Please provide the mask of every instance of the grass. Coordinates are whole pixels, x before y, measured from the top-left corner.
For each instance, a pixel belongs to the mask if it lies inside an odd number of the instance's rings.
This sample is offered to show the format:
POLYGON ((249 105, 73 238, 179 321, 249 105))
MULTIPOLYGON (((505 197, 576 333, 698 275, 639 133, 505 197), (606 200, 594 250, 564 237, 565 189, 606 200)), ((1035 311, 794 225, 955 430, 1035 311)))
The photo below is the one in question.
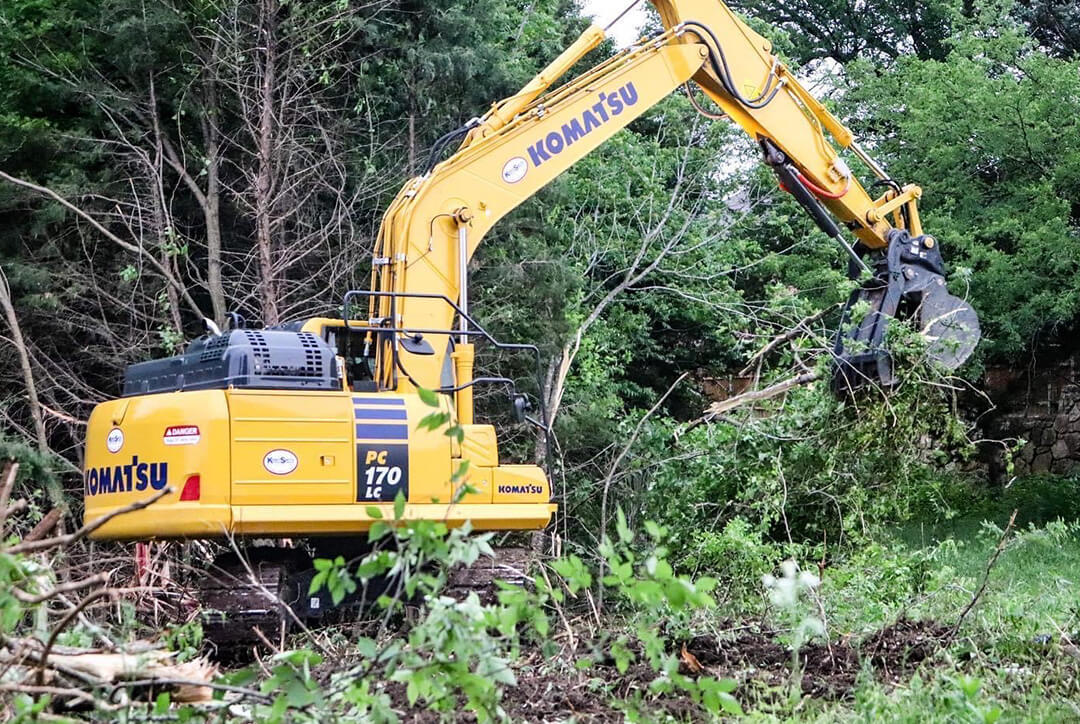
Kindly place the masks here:
POLYGON ((832 637, 859 635, 891 623, 899 617, 928 618, 953 626, 980 586, 1013 505, 1020 505, 1019 521, 989 576, 987 588, 960 628, 955 643, 903 685, 889 687, 865 675, 849 700, 834 702, 804 700, 781 711, 758 711, 748 719, 766 721, 939 722, 1047 722, 1080 721, 1080 550, 1080 511, 1073 504, 1077 484, 1072 480, 1035 479, 1021 484, 997 504, 943 524, 911 526, 879 535, 877 541, 826 570, 820 590, 832 637))

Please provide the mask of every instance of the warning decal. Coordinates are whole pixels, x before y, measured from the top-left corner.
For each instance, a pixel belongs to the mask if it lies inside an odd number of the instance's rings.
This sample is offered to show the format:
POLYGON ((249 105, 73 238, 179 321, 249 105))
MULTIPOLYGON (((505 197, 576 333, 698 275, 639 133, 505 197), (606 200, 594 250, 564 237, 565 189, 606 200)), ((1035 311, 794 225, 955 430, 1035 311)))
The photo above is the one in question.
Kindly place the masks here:
POLYGON ((196 445, 201 439, 201 435, 198 426, 189 425, 187 426, 171 426, 166 428, 163 439, 165 445, 173 446, 190 445, 196 445))

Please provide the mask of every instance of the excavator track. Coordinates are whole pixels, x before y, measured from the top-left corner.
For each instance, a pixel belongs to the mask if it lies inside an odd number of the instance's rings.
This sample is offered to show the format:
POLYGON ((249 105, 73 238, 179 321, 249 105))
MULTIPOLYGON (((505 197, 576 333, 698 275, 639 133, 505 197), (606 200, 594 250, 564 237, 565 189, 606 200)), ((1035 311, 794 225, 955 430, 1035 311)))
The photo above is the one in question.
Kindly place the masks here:
MULTIPOLYGON (((224 654, 278 640, 282 634, 304 627, 311 628, 349 622, 365 614, 378 596, 391 587, 390 579, 377 579, 335 605, 325 588, 312 595, 308 593, 314 572, 313 557, 301 549, 262 547, 247 550, 241 555, 233 552, 217 557, 197 587, 205 638, 224 654)), ((529 548, 505 548, 496 550, 496 559, 481 559, 471 566, 454 568, 441 594, 462 601, 474 592, 483 604, 496 603, 499 589, 498 581, 527 587, 535 554, 529 548)), ((315 557, 332 557, 330 550, 320 545, 315 557)), ((342 552, 356 554, 356 547, 342 552)))
POLYGON ((310 559, 303 551, 278 548, 257 548, 240 555, 231 552, 216 559, 198 585, 198 597, 201 609, 204 636, 221 650, 260 643, 261 639, 257 630, 267 639, 274 640, 295 624, 294 611, 302 592, 298 588, 297 573, 312 566, 310 559))

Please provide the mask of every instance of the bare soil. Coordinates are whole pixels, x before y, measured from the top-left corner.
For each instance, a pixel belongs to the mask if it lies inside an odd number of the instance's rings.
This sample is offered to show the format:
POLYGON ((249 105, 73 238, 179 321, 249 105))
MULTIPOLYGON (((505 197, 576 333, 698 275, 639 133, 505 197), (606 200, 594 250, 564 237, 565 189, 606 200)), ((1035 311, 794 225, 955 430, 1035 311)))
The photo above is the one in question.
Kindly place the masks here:
MULTIPOLYGON (((518 686, 504 689, 502 705, 511 720, 525 722, 562 722, 572 717, 577 721, 603 724, 625 721, 623 713, 612 706, 611 701, 641 696, 654 716, 669 715, 676 720, 701 721, 705 715, 692 700, 674 695, 650 699, 647 690, 655 675, 645 664, 633 664, 625 674, 618 672, 612 662, 603 662, 583 671, 552 673, 537 651, 517 670, 518 686)), ((800 651, 798 664, 802 672, 801 687, 804 695, 827 699, 842 699, 851 695, 862 667, 867 664, 882 681, 895 684, 907 680, 919 666, 947 645, 950 628, 935 621, 914 621, 904 618, 859 640, 848 635, 828 644, 810 644, 800 651)), ((697 636, 686 642, 676 642, 674 652, 681 657, 682 674, 736 679, 742 690, 754 681, 769 687, 785 687, 791 682, 792 652, 780 641, 776 632, 763 628, 742 626, 732 635, 697 636)), ((387 688, 407 722, 439 722, 438 714, 408 708, 403 685, 394 684, 387 688)), ((453 721, 473 721, 458 710, 453 717, 453 721)))

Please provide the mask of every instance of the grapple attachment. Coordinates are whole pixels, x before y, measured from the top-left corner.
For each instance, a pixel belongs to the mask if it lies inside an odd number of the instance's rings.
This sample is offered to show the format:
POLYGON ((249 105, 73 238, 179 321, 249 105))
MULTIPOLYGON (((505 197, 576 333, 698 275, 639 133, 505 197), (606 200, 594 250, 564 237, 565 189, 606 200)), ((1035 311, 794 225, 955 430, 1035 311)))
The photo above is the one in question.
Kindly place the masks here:
POLYGON ((946 369, 956 369, 973 353, 981 334, 977 315, 968 303, 948 293, 945 282, 942 256, 936 241, 930 236, 911 237, 906 231, 894 230, 890 235, 887 253, 874 262, 873 276, 851 295, 845 308, 840 329, 837 334, 834 351, 833 388, 837 394, 848 394, 863 386, 890 386, 896 383, 891 355, 885 346, 887 329, 894 320, 917 319, 919 331, 927 338, 927 355, 946 369), (864 312, 864 316, 855 323, 854 316, 864 312))

